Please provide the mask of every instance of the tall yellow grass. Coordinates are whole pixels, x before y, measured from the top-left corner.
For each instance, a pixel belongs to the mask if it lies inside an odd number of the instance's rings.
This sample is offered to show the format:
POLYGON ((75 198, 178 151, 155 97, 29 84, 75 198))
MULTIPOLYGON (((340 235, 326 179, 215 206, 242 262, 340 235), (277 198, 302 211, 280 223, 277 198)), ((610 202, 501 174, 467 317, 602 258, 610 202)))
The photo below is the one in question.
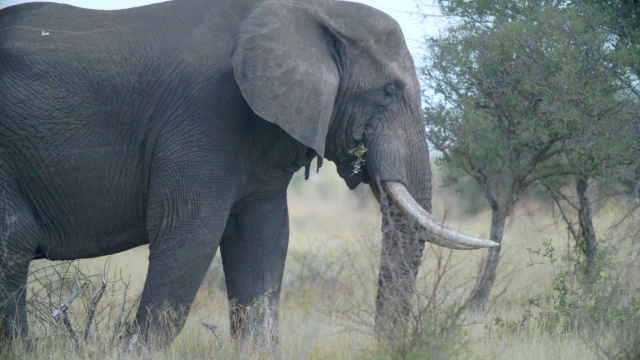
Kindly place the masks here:
MULTIPOLYGON (((280 353, 250 352, 248 358, 321 359, 358 359, 375 357, 378 349, 372 333, 380 220, 379 207, 366 188, 351 193, 337 176, 335 170, 329 164, 307 182, 297 175, 290 189, 291 239, 281 301, 280 324, 280 353)), ((598 357, 579 335, 536 331, 508 332, 493 325, 496 318, 517 320, 523 314, 527 298, 540 293, 549 293, 553 286, 553 272, 550 266, 527 267, 531 258, 527 248, 541 248, 543 239, 552 239, 559 254, 567 243, 563 226, 555 221, 551 209, 548 205, 531 200, 520 205, 509 219, 504 237, 502 259, 494 293, 501 295, 491 301, 486 314, 467 317, 464 337, 459 340, 468 344, 464 358, 491 359, 589 359, 598 357)), ((28 351, 14 350, 8 356, 27 359, 35 357, 50 359, 86 358, 96 359, 127 358, 182 359, 234 358, 238 355, 227 334, 229 327, 226 296, 220 287, 221 269, 218 258, 196 298, 190 315, 184 329, 169 349, 151 349, 149 354, 125 353, 119 349, 78 352, 70 348, 63 330, 54 334, 33 334, 32 349, 28 351), (202 326, 202 322, 220 325, 222 336, 221 343, 202 326)), ((445 219, 449 225, 471 234, 487 237, 489 231, 490 215, 488 209, 473 216, 466 215, 464 201, 454 191, 440 188, 436 183, 434 194, 434 216, 445 219)), ((445 286, 449 302, 465 300, 484 255, 484 250, 469 252, 458 251, 453 254, 454 269, 445 286)), ((126 278, 132 277, 130 293, 140 293, 145 277, 149 249, 141 247, 110 257, 108 271, 120 273, 126 278)), ((427 248, 419 283, 426 285, 433 274, 432 249, 427 248)), ((80 261, 84 272, 98 274, 104 272, 106 258, 80 261)), ((610 236, 605 231, 614 218, 612 212, 602 211, 595 224, 602 238, 610 236)), ((42 267, 45 261, 36 261, 32 268, 42 267)), ((417 358, 431 359, 431 354, 424 353, 417 358)))

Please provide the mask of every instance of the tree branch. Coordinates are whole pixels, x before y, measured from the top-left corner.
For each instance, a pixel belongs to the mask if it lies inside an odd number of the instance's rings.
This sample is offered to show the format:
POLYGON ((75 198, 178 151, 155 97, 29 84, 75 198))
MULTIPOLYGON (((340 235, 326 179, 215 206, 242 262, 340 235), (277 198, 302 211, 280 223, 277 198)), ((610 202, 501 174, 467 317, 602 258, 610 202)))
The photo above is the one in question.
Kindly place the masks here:
POLYGON ((107 283, 106 279, 104 276, 100 279, 102 280, 102 284, 91 303, 88 315, 85 323, 85 327, 83 337, 83 341, 86 343, 89 337, 90 333, 91 324, 94 318, 96 310, 96 306, 102 297, 106 289, 107 283))
POLYGON ((86 285, 86 283, 81 285, 77 277, 75 280, 76 284, 76 288, 67 301, 58 307, 53 309, 51 317, 58 317, 61 313, 63 316, 63 323, 73 339, 77 346, 77 347, 81 347, 80 339, 74 329, 69 318, 68 314, 68 310, 73 302, 80 294, 86 285))

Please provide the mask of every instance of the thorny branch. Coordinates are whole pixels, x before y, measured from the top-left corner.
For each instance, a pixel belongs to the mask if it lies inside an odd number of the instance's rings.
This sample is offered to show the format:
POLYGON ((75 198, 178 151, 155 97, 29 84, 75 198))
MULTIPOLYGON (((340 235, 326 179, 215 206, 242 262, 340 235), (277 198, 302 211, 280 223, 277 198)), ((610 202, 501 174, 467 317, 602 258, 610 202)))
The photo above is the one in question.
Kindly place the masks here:
POLYGON ((94 318, 96 310, 96 306, 104 294, 107 284, 106 278, 103 276, 101 279, 102 283, 101 287, 100 287, 91 303, 89 310, 89 313, 86 319, 84 332, 83 336, 83 340, 85 344, 89 337, 90 333, 91 324, 94 318))
POLYGON ((125 284, 124 291, 123 300, 120 311, 117 318, 114 328, 114 332, 111 340, 111 344, 113 344, 118 336, 122 330, 122 326, 125 321, 123 318, 127 320, 130 314, 130 311, 125 314, 125 310, 127 294, 131 281, 131 275, 129 275, 129 279, 125 284))
POLYGON ((86 285, 86 283, 81 285, 79 281, 76 277, 75 281, 76 283, 76 288, 67 301, 58 307, 53 309, 51 317, 58 317, 61 313, 63 317, 63 323, 78 347, 80 347, 80 340, 73 328, 68 315, 68 310, 72 303, 80 294, 86 285))
POLYGON ((52 311, 51 317, 57 318, 62 314, 62 322, 78 348, 83 348, 86 344, 90 335, 91 325, 94 320, 97 306, 106 291, 107 283, 107 279, 103 276, 101 279, 101 286, 97 291, 89 307, 82 338, 78 336, 78 334, 74 329, 68 314, 68 310, 73 302, 82 292, 88 283, 81 284, 77 277, 75 278, 76 288, 65 303, 54 309, 52 311))

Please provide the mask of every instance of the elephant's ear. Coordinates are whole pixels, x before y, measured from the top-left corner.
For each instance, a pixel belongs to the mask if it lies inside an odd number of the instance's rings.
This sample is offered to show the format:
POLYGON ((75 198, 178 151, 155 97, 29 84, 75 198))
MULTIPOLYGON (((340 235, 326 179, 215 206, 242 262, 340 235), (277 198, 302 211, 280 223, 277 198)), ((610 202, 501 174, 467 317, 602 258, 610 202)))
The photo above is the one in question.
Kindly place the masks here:
POLYGON ((245 99, 256 114, 266 120, 279 126, 294 138, 323 156, 327 136, 340 80, 338 69, 332 53, 336 39, 335 25, 321 8, 300 3, 267 1, 254 7, 249 15, 242 23, 232 55, 232 62, 235 78, 245 99))

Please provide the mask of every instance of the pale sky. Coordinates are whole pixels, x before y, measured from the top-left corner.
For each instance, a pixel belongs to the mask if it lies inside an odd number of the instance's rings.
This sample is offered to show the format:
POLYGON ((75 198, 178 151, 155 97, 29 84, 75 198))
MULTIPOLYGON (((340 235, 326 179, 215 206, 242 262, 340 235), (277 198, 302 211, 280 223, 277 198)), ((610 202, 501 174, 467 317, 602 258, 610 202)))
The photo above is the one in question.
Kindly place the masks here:
MULTIPOLYGON (((423 22, 419 16, 411 14, 416 12, 415 0, 354 0, 356 1, 379 9, 385 12, 398 21, 401 26, 409 47, 418 62, 420 51, 420 43, 426 31, 431 35, 436 35, 438 32, 438 18, 432 18, 427 22, 423 22)), ((120 9, 144 5, 152 3, 159 2, 158 0, 59 0, 54 2, 64 3, 87 8, 110 10, 111 9, 120 9)), ((0 9, 8 6, 26 2, 30 2, 23 0, 0 0, 0 9)), ((431 6, 427 10, 432 13, 436 11, 435 7, 431 6)), ((424 0, 423 3, 430 3, 432 0, 424 0)))

